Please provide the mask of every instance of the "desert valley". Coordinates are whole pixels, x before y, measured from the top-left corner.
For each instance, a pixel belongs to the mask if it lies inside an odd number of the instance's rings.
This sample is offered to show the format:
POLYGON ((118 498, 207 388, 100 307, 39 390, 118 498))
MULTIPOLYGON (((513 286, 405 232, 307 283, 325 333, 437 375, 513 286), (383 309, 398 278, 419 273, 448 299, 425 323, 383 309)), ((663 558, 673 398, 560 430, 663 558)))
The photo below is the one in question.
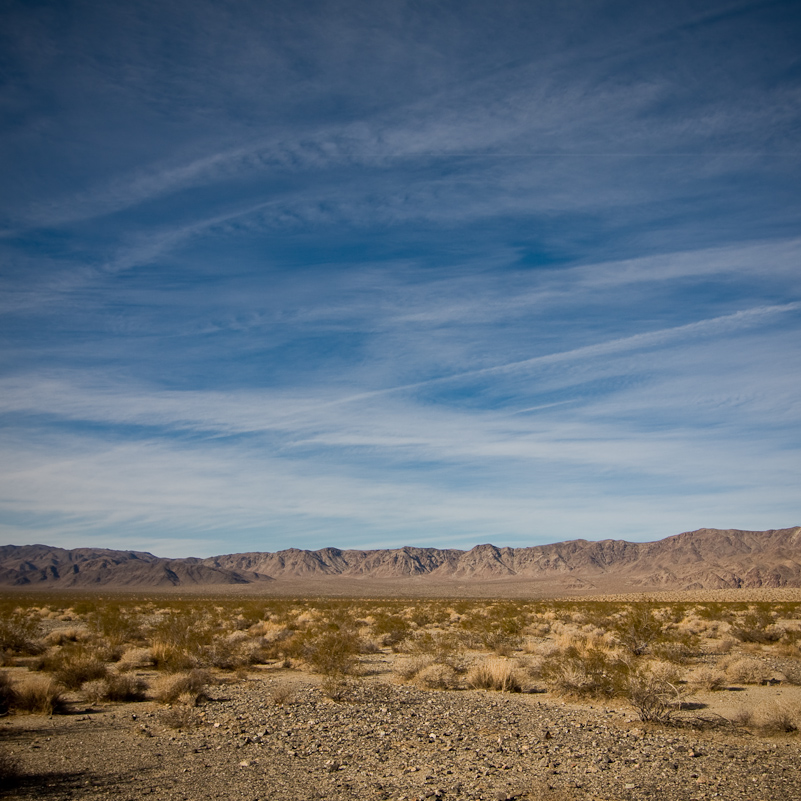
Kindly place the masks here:
POLYGON ((300 550, 163 560, 148 553, 24 546, 0 547, 2 593, 0 699, 0 769, 6 797, 17 799, 292 799, 597 799, 801 799, 801 572, 801 528, 762 532, 700 530, 653 543, 577 541, 523 549, 478 546, 468 551, 409 548, 382 551, 300 550))

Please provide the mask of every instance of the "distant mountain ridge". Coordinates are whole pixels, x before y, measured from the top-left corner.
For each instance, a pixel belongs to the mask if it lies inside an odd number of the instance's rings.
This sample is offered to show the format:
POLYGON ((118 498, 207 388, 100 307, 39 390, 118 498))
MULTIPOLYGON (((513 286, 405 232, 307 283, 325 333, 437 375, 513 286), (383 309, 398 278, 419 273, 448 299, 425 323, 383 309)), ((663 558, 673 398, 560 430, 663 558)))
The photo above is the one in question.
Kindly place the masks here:
POLYGON ((0 586, 22 586, 138 588, 150 587, 256 585, 280 580, 411 579, 434 582, 528 580, 570 589, 591 589, 599 583, 621 582, 631 589, 689 590, 698 589, 801 587, 801 527, 763 531, 702 529, 647 543, 636 543, 619 540, 586 541, 581 539, 545 545, 518 548, 478 545, 469 550, 408 547, 372 550, 342 550, 330 547, 312 551, 292 548, 276 552, 251 552, 203 558, 163 559, 146 552, 89 548, 65 549, 43 545, 0 546, 0 586))

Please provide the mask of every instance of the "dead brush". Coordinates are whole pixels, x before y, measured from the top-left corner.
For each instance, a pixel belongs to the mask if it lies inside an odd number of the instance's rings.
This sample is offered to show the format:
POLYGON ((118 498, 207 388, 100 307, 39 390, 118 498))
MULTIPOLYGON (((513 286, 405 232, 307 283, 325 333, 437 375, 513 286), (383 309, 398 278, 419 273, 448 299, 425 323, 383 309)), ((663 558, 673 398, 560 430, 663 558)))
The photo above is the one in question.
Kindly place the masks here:
POLYGON ((37 655, 43 651, 44 647, 38 638, 39 628, 38 618, 30 616, 20 609, 16 609, 8 615, 0 615, 0 651, 15 655, 37 655))
POLYGON ((187 730, 195 727, 199 725, 199 721, 196 711, 190 706, 182 705, 180 706, 174 706, 164 710, 160 713, 158 719, 166 727, 177 730, 187 730))
POLYGON ((4 671, 0 673, 0 716, 7 714, 14 706, 16 694, 10 676, 4 671))
POLYGON ((455 669, 446 664, 436 663, 431 663, 417 672, 413 679, 415 685, 422 689, 437 690, 452 690, 459 687, 459 676, 455 669))
POLYGON ((71 644, 64 646, 51 648, 44 656, 40 658, 36 666, 38 670, 52 673, 54 678, 67 689, 78 689, 87 681, 105 678, 108 672, 108 662, 111 656, 109 652, 103 649, 86 647, 82 644, 71 644))
POLYGON ((150 667, 154 665, 154 661, 150 649, 135 647, 127 650, 123 652, 117 664, 117 670, 121 672, 137 670, 150 667))
POLYGON ((15 684, 13 688, 14 694, 13 711, 22 713, 41 714, 56 714, 64 711, 66 706, 63 694, 63 687, 50 677, 30 675, 15 684))
POLYGON ((754 718, 755 724, 762 732, 772 734, 797 732, 801 724, 801 709, 797 706, 784 703, 774 703, 760 710, 754 718))
POLYGON ((190 706, 195 706, 207 698, 206 689, 211 680, 210 674, 206 670, 194 669, 184 673, 178 673, 161 677, 152 686, 151 691, 155 700, 164 704, 172 704, 179 703, 190 706))
POLYGON ((735 657, 722 660, 719 665, 720 669, 724 671, 729 682, 736 684, 760 684, 765 681, 770 677, 770 670, 761 660, 751 657, 735 657))
POLYGON ((591 698, 612 697, 620 694, 630 672, 628 658, 622 651, 604 645, 602 641, 574 637, 566 640, 563 646, 543 662, 541 669, 541 676, 551 690, 558 694, 575 698, 587 697, 591 698))
POLYGON ((686 678, 687 684, 695 688, 713 691, 717 691, 725 688, 727 683, 726 674, 720 670, 710 666, 704 665, 696 668, 689 673, 686 678))
POLYGON ((285 684, 280 684, 271 688, 270 692, 270 696, 273 704, 277 706, 283 706, 287 705, 293 701, 295 697, 295 690, 291 685, 285 684))
POLYGON ((86 643, 92 639, 92 632, 85 628, 71 627, 51 630, 42 640, 47 646, 60 646, 72 643, 86 643))
POLYGON ((156 640, 151 644, 150 651, 151 659, 155 668, 169 673, 179 673, 199 667, 200 661, 196 653, 191 653, 184 647, 166 641, 156 640))
POLYGON ((664 724, 668 723, 674 713, 681 709, 685 694, 680 687, 678 673, 672 664, 659 662, 661 663, 641 664, 631 667, 621 689, 621 694, 636 710, 641 721, 664 724))
POLYGON ((130 674, 112 674, 103 678, 90 681, 83 684, 81 691, 85 698, 91 702, 109 701, 114 702, 131 702, 144 700, 146 696, 147 685, 145 681, 130 674))
POLYGON ((472 666, 469 670, 466 677, 467 685, 475 689, 483 689, 504 692, 520 692, 522 688, 520 677, 517 667, 514 663, 507 659, 491 657, 483 660, 472 666))
POLYGON ((465 671, 463 642, 460 637, 450 632, 440 631, 426 631, 417 634, 406 641, 404 650, 414 657, 421 657, 426 658, 433 663, 448 665, 458 673, 465 671))

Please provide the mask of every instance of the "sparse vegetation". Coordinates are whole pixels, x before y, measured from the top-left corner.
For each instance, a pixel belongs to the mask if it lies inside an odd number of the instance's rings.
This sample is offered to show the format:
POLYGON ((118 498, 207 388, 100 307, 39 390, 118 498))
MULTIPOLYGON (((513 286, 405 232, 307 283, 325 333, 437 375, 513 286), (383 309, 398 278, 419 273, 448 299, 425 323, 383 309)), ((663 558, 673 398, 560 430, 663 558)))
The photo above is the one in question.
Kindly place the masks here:
MULTIPOLYGON (((801 681, 801 617, 798 604, 553 601, 409 600, 167 597, 145 599, 72 597, 18 598, 1 602, 0 640, 6 664, 28 667, 28 673, 0 680, 0 712, 58 710, 66 697, 81 697, 93 703, 124 703, 150 696, 166 704, 193 706, 201 700, 214 674, 227 674, 238 681, 259 665, 266 670, 306 670, 322 675, 322 691, 337 700, 347 696, 357 678, 371 671, 370 661, 387 662, 397 679, 428 690, 487 689, 510 692, 533 684, 574 700, 618 699, 631 705, 641 719, 665 724, 681 711, 681 699, 689 693, 776 682, 801 681)), ((275 688, 275 703, 289 703, 290 690, 275 688)))

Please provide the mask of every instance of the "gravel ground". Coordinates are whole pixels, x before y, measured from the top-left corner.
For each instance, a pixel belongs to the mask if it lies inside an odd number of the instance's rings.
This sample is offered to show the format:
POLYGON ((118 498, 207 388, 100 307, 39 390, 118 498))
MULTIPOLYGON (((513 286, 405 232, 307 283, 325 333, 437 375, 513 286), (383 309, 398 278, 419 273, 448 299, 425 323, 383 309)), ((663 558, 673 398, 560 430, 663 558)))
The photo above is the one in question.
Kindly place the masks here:
POLYGON ((309 801, 316 799, 541 799, 782 799, 801 799, 801 742, 795 736, 757 737, 741 730, 647 727, 631 720, 631 713, 621 709, 567 705, 543 695, 424 691, 380 681, 355 683, 339 703, 328 699, 313 677, 285 672, 212 687, 209 701, 195 710, 162 708, 152 702, 74 707, 72 714, 51 717, 15 716, 0 720, 2 747, 16 759, 24 774, 20 783, 5 794, 11 799, 168 799, 172 801, 202 799, 309 801), (289 687, 294 695, 282 705, 275 704, 276 688, 289 687))

